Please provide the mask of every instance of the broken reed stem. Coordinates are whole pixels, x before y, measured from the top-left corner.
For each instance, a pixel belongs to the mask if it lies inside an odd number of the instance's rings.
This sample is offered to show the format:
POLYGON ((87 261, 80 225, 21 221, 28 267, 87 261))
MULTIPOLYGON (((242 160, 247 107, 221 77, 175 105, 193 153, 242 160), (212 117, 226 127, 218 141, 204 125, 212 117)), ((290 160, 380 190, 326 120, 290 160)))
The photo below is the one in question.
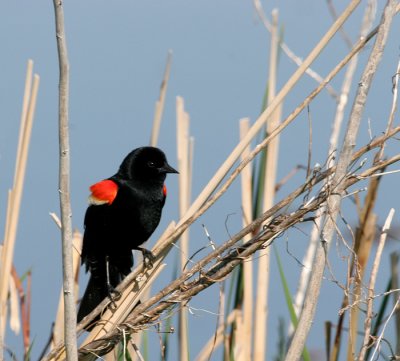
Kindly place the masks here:
POLYGON ((326 217, 324 226, 321 232, 321 239, 323 243, 317 249, 314 263, 306 296, 303 310, 300 317, 298 327, 295 332, 286 357, 286 361, 297 361, 300 357, 314 317, 321 286, 327 252, 335 231, 335 222, 340 208, 341 198, 344 193, 343 180, 350 164, 353 151, 355 145, 362 114, 372 80, 382 56, 384 47, 386 42, 392 19, 396 10, 396 1, 389 0, 384 10, 381 20, 376 40, 361 79, 350 116, 348 125, 345 136, 336 171, 331 183, 336 192, 327 199, 327 209, 329 213, 326 217))
POLYGON ((172 58, 172 51, 168 51, 166 66, 162 82, 160 88, 160 93, 159 98, 156 102, 155 111, 151 136, 150 143, 151 146, 155 147, 157 146, 159 134, 161 123, 164 107, 170 73, 172 58))
POLYGON ((378 271, 380 264, 381 257, 386 240, 388 232, 390 228, 391 224, 395 211, 392 207, 389 213, 384 224, 381 234, 376 252, 375 258, 371 272, 370 279, 368 287, 367 310, 366 318, 364 324, 365 331, 364 338, 359 356, 357 361, 363 361, 365 357, 366 351, 370 344, 371 326, 373 315, 373 299, 375 287, 376 279, 378 271))
POLYGON ((7 208, 7 214, 5 226, 4 242, 0 256, 0 267, 1 271, 0 278, 0 359, 4 348, 4 340, 7 317, 7 301, 13 257, 18 225, 19 216, 26 170, 31 133, 36 105, 37 96, 39 87, 39 75, 33 74, 33 85, 32 82, 32 76, 33 62, 28 60, 27 72, 21 118, 15 173, 13 186, 9 193, 7 208))
POLYGON ((65 312, 64 317, 64 328, 66 352, 66 357, 68 361, 78 361, 77 348, 76 325, 76 309, 74 291, 74 278, 72 248, 72 224, 71 219, 72 213, 70 199, 70 154, 68 114, 69 98, 69 66, 66 41, 66 36, 64 26, 64 20, 63 3, 59 0, 53 0, 55 15, 55 25, 59 64, 59 188, 61 217, 62 253, 64 301, 65 312))

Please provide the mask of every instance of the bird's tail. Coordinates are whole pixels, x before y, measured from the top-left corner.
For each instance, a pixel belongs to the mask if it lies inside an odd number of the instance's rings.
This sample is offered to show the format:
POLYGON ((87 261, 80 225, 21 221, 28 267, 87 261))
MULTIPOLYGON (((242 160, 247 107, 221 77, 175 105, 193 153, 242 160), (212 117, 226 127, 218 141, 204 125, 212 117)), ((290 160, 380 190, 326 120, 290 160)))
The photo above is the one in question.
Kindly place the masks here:
POLYGON ((107 295, 107 290, 105 281, 91 275, 85 292, 80 303, 77 319, 78 323, 86 316, 94 310, 103 300, 107 295))

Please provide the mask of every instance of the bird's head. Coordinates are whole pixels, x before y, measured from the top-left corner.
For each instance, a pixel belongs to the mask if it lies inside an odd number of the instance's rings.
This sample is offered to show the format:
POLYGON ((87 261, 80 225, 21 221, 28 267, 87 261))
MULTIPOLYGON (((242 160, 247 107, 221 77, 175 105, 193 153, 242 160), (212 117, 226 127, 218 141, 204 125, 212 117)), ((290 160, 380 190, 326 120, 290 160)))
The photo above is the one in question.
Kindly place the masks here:
POLYGON ((134 150, 126 156, 121 165, 118 173, 122 178, 130 180, 159 181, 164 181, 167 173, 179 173, 175 169, 168 164, 165 154, 159 148, 153 147, 141 147, 134 150))

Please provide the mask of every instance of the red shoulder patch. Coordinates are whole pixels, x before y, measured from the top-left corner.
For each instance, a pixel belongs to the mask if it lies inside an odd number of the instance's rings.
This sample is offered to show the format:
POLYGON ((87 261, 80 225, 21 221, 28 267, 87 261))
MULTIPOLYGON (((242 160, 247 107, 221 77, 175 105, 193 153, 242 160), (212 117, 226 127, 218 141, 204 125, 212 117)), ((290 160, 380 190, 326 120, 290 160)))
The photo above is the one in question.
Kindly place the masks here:
POLYGON ((118 190, 118 185, 114 181, 110 180, 104 180, 95 184, 90 187, 91 194, 89 197, 89 203, 95 205, 109 204, 110 205, 112 204, 117 194, 118 190))
POLYGON ((163 194, 165 198, 167 195, 167 188, 165 184, 163 186, 163 194))

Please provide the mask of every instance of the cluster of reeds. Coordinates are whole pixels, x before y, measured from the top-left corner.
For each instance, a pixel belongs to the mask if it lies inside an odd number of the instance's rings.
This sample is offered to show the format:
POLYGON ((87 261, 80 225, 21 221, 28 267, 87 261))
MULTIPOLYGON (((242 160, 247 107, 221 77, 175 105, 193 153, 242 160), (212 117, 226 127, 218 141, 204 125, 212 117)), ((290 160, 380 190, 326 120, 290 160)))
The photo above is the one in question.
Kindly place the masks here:
MULTIPOLYGON (((60 208, 66 207, 60 225, 65 243, 64 286, 50 344, 51 349, 42 360, 80 359, 91 360, 101 357, 111 360, 145 360, 141 339, 146 330, 162 324, 164 328, 171 324, 171 318, 178 317, 179 355, 170 356, 166 350, 171 337, 161 337, 160 359, 191 360, 187 305, 192 298, 214 284, 222 284, 230 275, 232 300, 227 301, 223 289, 220 294, 218 324, 215 331, 196 357, 198 361, 215 359, 216 350, 222 346, 224 360, 264 360, 272 358, 265 341, 268 337, 270 258, 276 257, 291 326, 290 331, 280 330, 281 340, 277 360, 312 360, 305 343, 314 318, 325 268, 329 268, 327 257, 333 237, 340 239, 350 254, 342 304, 337 306, 338 320, 326 322, 326 360, 335 361, 339 359, 339 350, 347 360, 376 359, 381 350, 387 324, 393 321, 397 338, 387 342, 391 359, 400 359, 400 326, 398 276, 398 254, 391 255, 392 271, 385 293, 376 294, 375 285, 383 249, 394 214, 394 208, 389 211, 383 228, 379 229, 374 211, 381 179, 388 173, 386 168, 400 161, 400 154, 385 154, 385 146, 400 130, 400 126, 394 126, 400 66, 393 70, 393 100, 386 124, 369 143, 355 148, 359 128, 368 93, 383 54, 392 19, 400 9, 396 1, 389 0, 383 10, 378 26, 373 29, 375 0, 367 3, 358 41, 349 45, 349 52, 323 79, 309 67, 339 30, 347 41, 342 26, 361 1, 352 0, 342 14, 335 16, 334 23, 307 57, 302 61, 294 55, 280 37, 277 11, 272 12, 272 23, 268 21, 258 0, 253 0, 257 13, 271 35, 268 83, 262 113, 252 125, 249 119, 240 119, 240 141, 197 198, 191 203, 191 178, 194 143, 189 131, 190 119, 181 96, 176 101, 177 125, 177 151, 180 195, 179 204, 180 221, 170 224, 152 250, 156 258, 151 270, 139 264, 117 289, 122 295, 111 308, 107 298, 75 328, 74 319, 71 315, 77 301, 81 234, 70 235, 64 228, 68 218, 68 184, 60 208), (312 167, 309 154, 304 181, 281 201, 275 202, 275 194, 281 185, 276 178, 279 153, 279 136, 313 100, 325 88, 337 101, 336 113, 332 117, 332 132, 327 151, 325 165, 312 167), (194 263, 189 255, 189 227, 216 202, 240 175, 242 190, 243 228, 217 246, 210 239, 211 251, 194 263), (287 284, 287 276, 278 254, 273 252, 273 243, 280 235, 305 222, 313 222, 310 240, 301 263, 297 293, 293 298, 287 284), (283 120, 282 109, 285 98, 305 73, 315 79, 317 87, 283 120), (174 279, 159 292, 151 293, 151 286, 166 266, 164 258, 178 241, 181 256, 179 271, 174 279), (359 217, 356 230, 348 241, 341 233, 337 221, 344 197, 354 197, 359 217), (298 64, 297 69, 280 91, 276 90, 278 58, 281 50, 298 64), (359 52, 370 44, 371 50, 360 79, 354 79, 359 52), (77 348, 75 331, 79 334, 100 315, 100 319, 77 348), (328 83, 344 68, 343 85, 338 94, 328 83), (344 116, 350 90, 357 83, 358 87, 348 119, 344 116), (356 190, 367 182, 367 195, 362 200, 356 190), (372 245, 375 238, 379 239, 376 251, 372 256, 372 245), (368 165, 362 160, 367 154, 374 160, 368 165), (344 141, 339 143, 339 132, 344 129, 344 141), (361 304, 366 306, 366 313, 360 314, 361 304), (394 298, 394 306, 389 309, 389 299, 394 298), (376 312, 374 304, 379 300, 380 306, 376 312), (367 275, 367 264, 373 265, 367 275), (365 327, 360 330, 361 320, 365 327)), ((29 310, 24 293, 17 275, 10 278, 15 234, 30 126, 33 115, 36 86, 34 81, 32 96, 26 95, 21 124, 21 139, 17 159, 17 172, 15 184, 10 194, 4 244, 1 249, 0 308, 0 340, 4 332, 8 306, 15 315, 16 295, 19 291, 23 318, 25 355, 29 357, 29 310)), ((156 107, 151 145, 157 144, 170 71, 170 54, 156 107)), ((68 73, 61 4, 55 0, 60 61, 61 85, 68 73)), ((60 107, 60 137, 66 146, 67 115, 66 88, 61 86, 60 107)), ((68 165, 65 161, 60 176, 60 189, 68 173, 68 165)), ((11 317, 11 324, 18 328, 19 321, 11 317)), ((61 145, 60 159, 66 155, 61 145)), ((28 74, 27 89, 31 88, 28 74)))

